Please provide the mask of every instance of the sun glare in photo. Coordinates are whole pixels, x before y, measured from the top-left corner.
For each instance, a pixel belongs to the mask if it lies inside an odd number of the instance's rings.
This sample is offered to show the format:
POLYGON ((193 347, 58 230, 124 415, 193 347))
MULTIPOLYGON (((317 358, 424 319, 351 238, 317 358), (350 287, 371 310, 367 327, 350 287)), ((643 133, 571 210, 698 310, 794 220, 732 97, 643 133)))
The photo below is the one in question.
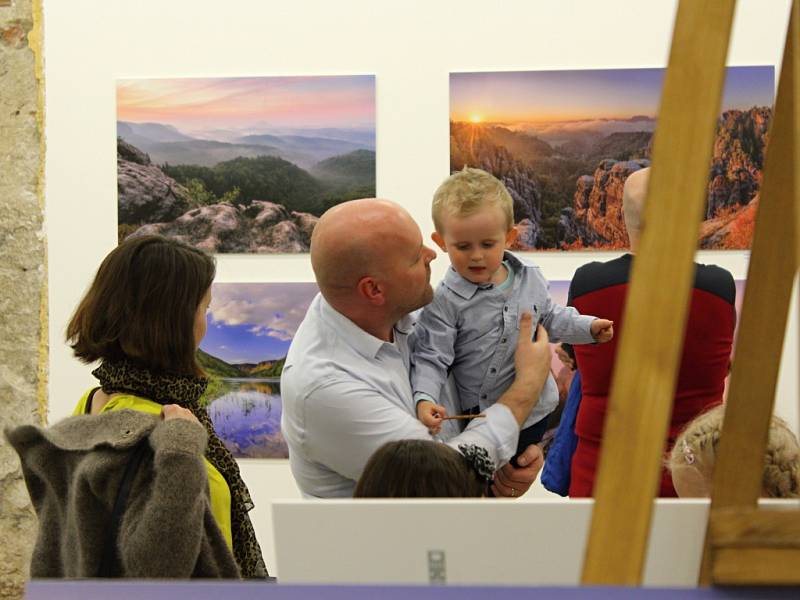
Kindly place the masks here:
POLYGON ((483 119, 481 115, 477 114, 472 114, 470 117, 470 122, 474 124, 477 124, 481 123, 483 119))

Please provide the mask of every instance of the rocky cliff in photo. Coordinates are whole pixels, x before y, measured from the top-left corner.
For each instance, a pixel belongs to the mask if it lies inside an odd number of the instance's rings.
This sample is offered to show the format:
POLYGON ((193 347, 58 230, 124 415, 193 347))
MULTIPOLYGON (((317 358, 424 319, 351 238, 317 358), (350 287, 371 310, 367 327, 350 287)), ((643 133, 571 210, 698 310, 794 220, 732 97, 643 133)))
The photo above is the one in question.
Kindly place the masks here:
POLYGON ((619 161, 612 159, 606 159, 600 162, 592 176, 582 176, 577 180, 573 207, 562 212, 559 224, 560 243, 565 247, 579 248, 600 246, 617 249, 626 248, 629 243, 623 218, 622 201, 624 182, 631 173, 649 166, 650 161, 646 159, 619 161))
POLYGON ((117 146, 117 155, 118 223, 123 224, 134 224, 143 222, 149 219, 160 222, 172 220, 184 213, 192 205, 192 199, 187 189, 172 178, 164 174, 160 168, 152 164, 149 155, 118 137, 117 146))
POLYGON ((375 151, 363 149, 325 159, 314 166, 312 174, 285 159, 273 156, 239 157, 209 167, 200 165, 154 165, 149 154, 118 137, 117 153, 118 187, 118 232, 120 241, 131 235, 160 234, 176 238, 213 253, 308 253, 311 233, 319 217, 327 208, 346 200, 375 195, 375 151))
POLYGON ((709 198, 706 213, 706 219, 713 218, 725 210, 731 208, 737 209, 748 204, 759 190, 768 135, 768 128, 772 110, 766 107, 754 107, 747 111, 731 110, 724 112, 718 121, 717 132, 713 150, 709 189, 709 198))
POLYGON ((212 253, 286 253, 309 252, 311 234, 319 218, 307 213, 289 212, 281 205, 266 201, 254 200, 246 207, 222 203, 199 207, 188 211, 171 222, 147 224, 140 227, 132 235, 160 234, 181 240, 191 245, 212 253))

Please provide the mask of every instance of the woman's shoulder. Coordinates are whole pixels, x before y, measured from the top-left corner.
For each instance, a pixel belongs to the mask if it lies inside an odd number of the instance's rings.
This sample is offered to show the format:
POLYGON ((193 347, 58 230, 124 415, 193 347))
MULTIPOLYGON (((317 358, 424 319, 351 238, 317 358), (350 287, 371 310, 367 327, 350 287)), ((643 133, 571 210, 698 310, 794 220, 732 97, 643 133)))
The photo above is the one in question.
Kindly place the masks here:
POLYGON ((119 410, 132 410, 149 414, 161 414, 162 405, 156 402, 146 398, 132 394, 120 393, 115 393, 110 396, 108 401, 102 409, 101 413, 119 410))

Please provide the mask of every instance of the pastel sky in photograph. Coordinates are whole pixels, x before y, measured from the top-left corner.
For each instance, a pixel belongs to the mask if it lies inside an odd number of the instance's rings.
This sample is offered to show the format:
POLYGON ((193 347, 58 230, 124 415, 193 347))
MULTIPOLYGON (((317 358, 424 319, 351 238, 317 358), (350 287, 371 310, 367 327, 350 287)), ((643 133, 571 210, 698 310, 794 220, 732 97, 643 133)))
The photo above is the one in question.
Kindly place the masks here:
MULTIPOLYGON (((612 119, 624 119, 636 116, 656 116, 665 69, 631 69, 464 73, 450 73, 450 116, 453 121, 477 120, 504 123, 562 121, 605 118, 612 119)), ((774 68, 770 66, 728 67, 722 109, 730 109, 772 105, 774 93, 774 68)))
POLYGON ((370 75, 357 76, 325 76, 152 79, 119 80, 117 86, 117 120, 141 123, 152 122, 171 125, 182 131, 205 129, 270 128, 374 128, 375 116, 375 78, 370 75))
POLYGON ((214 283, 212 287, 212 299, 207 316, 207 334, 199 347, 204 351, 231 364, 253 363, 285 357, 292 339, 318 289, 315 283, 214 283))

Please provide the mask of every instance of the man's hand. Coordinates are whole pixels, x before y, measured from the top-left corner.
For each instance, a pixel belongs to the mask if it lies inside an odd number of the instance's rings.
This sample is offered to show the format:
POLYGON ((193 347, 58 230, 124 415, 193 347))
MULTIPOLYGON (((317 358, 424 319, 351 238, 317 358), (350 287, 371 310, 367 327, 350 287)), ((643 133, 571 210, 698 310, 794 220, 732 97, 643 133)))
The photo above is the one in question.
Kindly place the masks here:
POLYGON ((515 468, 510 462, 495 473, 495 479, 491 487, 495 497, 505 497, 514 498, 524 495, 536 479, 543 466, 544 460, 542 449, 538 445, 533 444, 517 457, 517 462, 520 466, 515 468))
POLYGON ((528 313, 524 313, 520 319, 520 328, 515 357, 515 379, 513 383, 499 399, 497 403, 507 406, 512 412, 519 425, 523 423, 535 406, 549 374, 551 359, 548 334, 540 324, 537 329, 536 341, 532 341, 532 316, 528 313))
POLYGON ((444 407, 427 400, 422 400, 417 403, 417 417, 429 430, 432 435, 438 434, 441 429, 442 418, 446 416, 446 410, 444 407))
POLYGON ((613 329, 613 321, 597 318, 591 324, 591 333, 596 342, 602 343, 610 341, 613 337, 614 334, 613 329))

